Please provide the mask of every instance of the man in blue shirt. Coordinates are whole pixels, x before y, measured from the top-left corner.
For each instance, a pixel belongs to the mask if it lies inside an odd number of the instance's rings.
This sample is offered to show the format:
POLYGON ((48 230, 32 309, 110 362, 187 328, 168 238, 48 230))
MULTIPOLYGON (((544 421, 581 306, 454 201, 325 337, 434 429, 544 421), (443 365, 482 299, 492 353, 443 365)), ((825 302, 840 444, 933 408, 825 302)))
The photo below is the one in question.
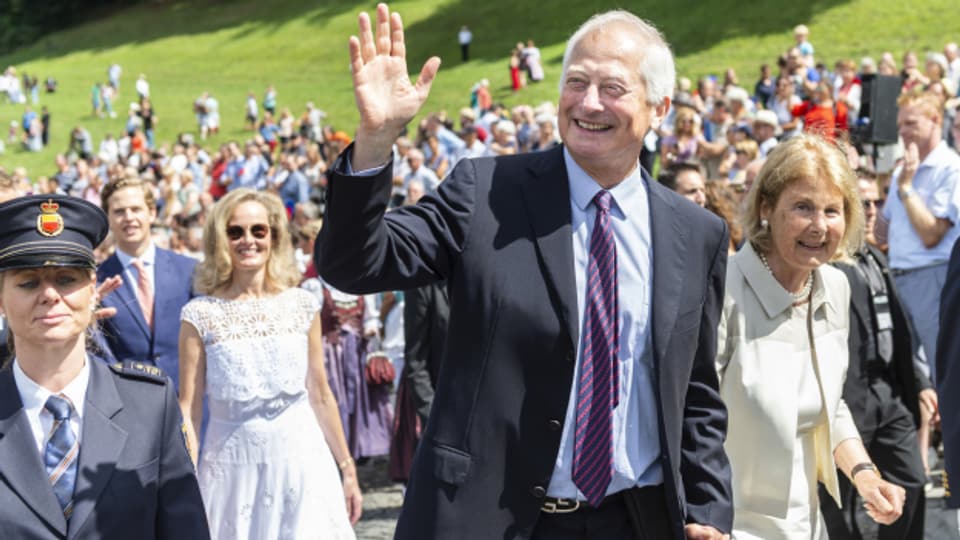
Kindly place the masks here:
POLYGON ((930 369, 931 380, 937 382, 935 363, 939 320, 938 303, 945 280, 950 251, 960 235, 960 185, 960 157, 942 139, 942 106, 935 96, 928 94, 905 94, 899 101, 898 125, 906 150, 903 164, 893 175, 882 216, 889 225, 879 236, 886 239, 889 246, 889 265, 897 287, 921 341, 930 369))

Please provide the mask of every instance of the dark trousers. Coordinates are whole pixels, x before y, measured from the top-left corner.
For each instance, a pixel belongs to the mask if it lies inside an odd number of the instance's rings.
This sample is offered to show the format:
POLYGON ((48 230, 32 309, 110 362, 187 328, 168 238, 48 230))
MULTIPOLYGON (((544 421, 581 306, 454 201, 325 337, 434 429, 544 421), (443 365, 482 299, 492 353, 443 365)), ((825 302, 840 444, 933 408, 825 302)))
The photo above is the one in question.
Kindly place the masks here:
POLYGON ((598 508, 583 508, 575 512, 553 514, 542 512, 534 529, 531 540, 667 540, 673 538, 663 485, 637 488, 608 497, 598 508))
POLYGON ((878 540, 922 540, 924 535, 925 496, 923 487, 925 478, 913 417, 898 397, 894 396, 887 383, 871 384, 871 393, 868 399, 865 422, 857 422, 862 426, 876 426, 861 431, 861 436, 868 453, 886 480, 905 489, 906 495, 902 516, 890 526, 878 526, 866 515, 855 489, 845 476, 840 473, 840 488, 843 505, 842 511, 825 490, 820 487, 820 505, 831 540, 859 540, 864 538, 867 526, 876 530, 878 540))
POLYGON ((463 61, 465 62, 469 60, 469 44, 461 44, 460 46, 461 50, 462 60, 463 61))

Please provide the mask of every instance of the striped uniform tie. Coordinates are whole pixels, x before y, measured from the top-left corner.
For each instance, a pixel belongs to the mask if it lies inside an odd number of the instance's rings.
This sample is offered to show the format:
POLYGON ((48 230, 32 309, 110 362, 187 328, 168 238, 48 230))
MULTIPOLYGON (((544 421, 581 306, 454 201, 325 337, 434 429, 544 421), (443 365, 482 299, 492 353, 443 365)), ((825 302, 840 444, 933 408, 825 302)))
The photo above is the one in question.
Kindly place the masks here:
POLYGON ((73 408, 68 398, 62 394, 56 396, 51 394, 44 407, 54 416, 54 423, 45 448, 44 457, 45 467, 55 494, 63 510, 64 515, 68 521, 73 509, 73 497, 76 480, 79 448, 77 437, 72 428, 69 421, 73 408))
POLYGON ((588 276, 584 320, 584 348, 579 372, 573 469, 573 481, 592 506, 599 506, 612 479, 613 465, 612 412, 618 403, 619 378, 617 359, 619 354, 616 244, 609 218, 612 197, 608 191, 599 191, 593 200, 597 211, 590 242, 587 271, 588 276))

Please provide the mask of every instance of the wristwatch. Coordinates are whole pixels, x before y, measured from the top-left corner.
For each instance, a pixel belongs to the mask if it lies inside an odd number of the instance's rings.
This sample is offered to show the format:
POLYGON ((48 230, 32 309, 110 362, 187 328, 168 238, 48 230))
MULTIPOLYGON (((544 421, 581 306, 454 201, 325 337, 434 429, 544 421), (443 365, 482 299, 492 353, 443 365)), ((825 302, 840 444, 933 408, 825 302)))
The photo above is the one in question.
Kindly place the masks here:
POLYGON ((882 478, 881 474, 873 462, 863 462, 856 465, 851 469, 850 474, 850 478, 852 482, 856 485, 855 477, 858 473, 866 470, 873 471, 877 476, 882 478))
POLYGON ((902 188, 902 187, 898 189, 898 196, 900 200, 904 200, 909 198, 915 195, 915 190, 911 187, 902 188))

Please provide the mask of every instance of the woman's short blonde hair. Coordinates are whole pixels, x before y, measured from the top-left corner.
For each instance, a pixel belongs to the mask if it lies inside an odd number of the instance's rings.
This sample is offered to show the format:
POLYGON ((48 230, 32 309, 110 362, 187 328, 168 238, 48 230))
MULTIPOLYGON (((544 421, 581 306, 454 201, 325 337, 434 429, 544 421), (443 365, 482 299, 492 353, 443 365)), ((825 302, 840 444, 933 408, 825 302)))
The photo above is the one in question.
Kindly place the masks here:
POLYGON ((742 153, 747 156, 748 161, 752 161, 756 159, 759 154, 759 147, 755 140, 749 139, 737 142, 733 145, 735 153, 742 153))
POLYGON ((697 124, 697 115, 694 109, 687 107, 677 107, 674 119, 675 126, 679 126, 683 120, 688 120, 691 122, 690 131, 695 133, 697 124))
POLYGON ((794 182, 806 178, 817 178, 827 180, 841 192, 843 200, 843 212, 846 224, 844 234, 836 253, 831 257, 832 261, 848 259, 861 248, 864 236, 864 216, 858 189, 857 178, 838 142, 832 142, 817 135, 805 133, 792 137, 776 146, 769 154, 750 191, 742 219, 746 237, 760 254, 770 254, 772 241, 769 228, 762 226, 761 212, 765 205, 770 209, 776 206, 782 193, 794 182))
POLYGON ((198 266, 195 281, 195 287, 201 294, 210 294, 223 288, 230 283, 233 271, 229 240, 226 234, 228 223, 239 205, 246 202, 255 202, 260 204, 267 210, 268 222, 271 232, 271 251, 266 266, 265 283, 268 289, 277 291, 295 286, 300 282, 301 276, 295 263, 285 207, 279 197, 271 192, 257 191, 245 188, 241 188, 230 192, 215 204, 211 213, 205 224, 203 241, 204 259, 198 266))

